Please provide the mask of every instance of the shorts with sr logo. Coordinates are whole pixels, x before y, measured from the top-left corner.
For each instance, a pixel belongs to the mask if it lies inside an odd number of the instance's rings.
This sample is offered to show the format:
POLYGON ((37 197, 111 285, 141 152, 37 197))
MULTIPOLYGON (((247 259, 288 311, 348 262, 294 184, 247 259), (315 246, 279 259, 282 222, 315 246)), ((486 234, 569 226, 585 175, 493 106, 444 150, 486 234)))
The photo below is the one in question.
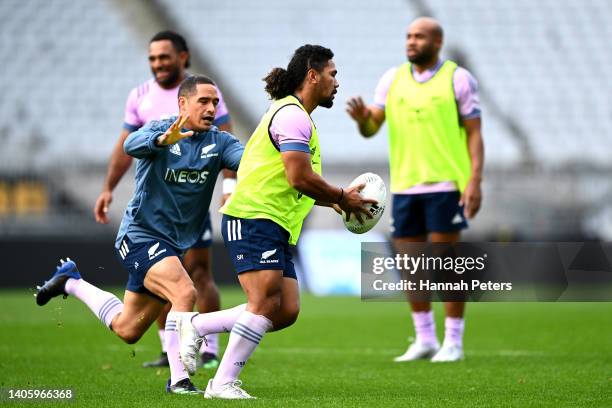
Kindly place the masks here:
POLYGON ((208 248, 212 246, 212 227, 210 219, 210 211, 209 211, 205 220, 199 237, 195 244, 193 244, 191 248, 199 249, 200 248, 208 248))
POLYGON ((460 195, 459 191, 418 194, 393 194, 391 231, 394 238, 415 236, 433 232, 454 232, 467 228, 468 224, 464 215, 463 206, 459 206, 460 195))
POLYGON ((165 303, 166 301, 152 293, 144 287, 144 279, 149 269, 155 264, 166 257, 173 256, 181 257, 182 252, 164 241, 158 240, 140 243, 133 243, 126 235, 122 240, 119 248, 116 248, 116 254, 118 259, 128 273, 128 281, 125 289, 134 292, 147 294, 165 303))
POLYGON ((283 277, 297 279, 295 270, 288 244, 289 233, 273 221, 265 219, 246 219, 223 215, 221 228, 224 241, 236 270, 238 274, 246 271, 257 270, 283 270, 283 277))

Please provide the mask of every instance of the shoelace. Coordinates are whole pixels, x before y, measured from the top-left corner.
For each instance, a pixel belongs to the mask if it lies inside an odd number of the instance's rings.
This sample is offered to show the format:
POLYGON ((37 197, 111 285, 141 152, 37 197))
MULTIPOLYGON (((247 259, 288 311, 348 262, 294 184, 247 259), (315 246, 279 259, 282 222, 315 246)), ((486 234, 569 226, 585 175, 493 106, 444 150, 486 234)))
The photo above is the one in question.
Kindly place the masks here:
POLYGON ((208 346, 208 341, 206 337, 204 336, 199 336, 197 330, 193 324, 192 320, 195 315, 193 315, 189 321, 189 324, 192 325, 193 330, 192 333, 196 345, 199 352, 199 350, 201 346, 203 342, 207 348, 208 346))

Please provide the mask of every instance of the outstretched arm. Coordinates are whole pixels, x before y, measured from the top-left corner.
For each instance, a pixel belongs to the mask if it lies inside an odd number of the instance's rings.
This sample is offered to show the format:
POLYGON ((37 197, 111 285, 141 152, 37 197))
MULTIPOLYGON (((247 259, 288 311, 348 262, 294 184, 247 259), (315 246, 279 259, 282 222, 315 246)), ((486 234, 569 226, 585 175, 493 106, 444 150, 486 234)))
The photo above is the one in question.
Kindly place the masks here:
POLYGON ((385 111, 376 105, 372 105, 366 106, 361 97, 351 97, 347 102, 347 106, 346 110, 352 119, 357 123, 359 131, 364 137, 370 137, 377 133, 385 120, 385 111))
POLYGON ((167 146, 174 144, 184 138, 192 136, 194 133, 193 131, 181 132, 182 127, 188 119, 188 116, 179 115, 175 122, 166 129, 162 126, 160 126, 160 122, 153 121, 144 127, 135 132, 131 133, 126 140, 124 144, 125 153, 133 157, 141 159, 152 156, 167 146))

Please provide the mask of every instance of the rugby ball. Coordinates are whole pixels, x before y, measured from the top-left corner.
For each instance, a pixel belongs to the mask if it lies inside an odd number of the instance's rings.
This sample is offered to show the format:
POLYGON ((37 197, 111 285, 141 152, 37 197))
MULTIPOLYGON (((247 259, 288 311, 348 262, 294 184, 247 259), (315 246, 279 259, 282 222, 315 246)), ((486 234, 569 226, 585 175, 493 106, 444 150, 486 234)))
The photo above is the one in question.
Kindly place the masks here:
POLYGON ((366 206, 374 218, 365 218, 362 225, 352 213, 348 221, 343 211, 342 218, 345 226, 351 233, 361 234, 367 232, 375 226, 383 214, 386 204, 386 187, 384 182, 381 177, 373 173, 364 173, 353 180, 349 187, 365 183, 365 187, 360 192, 361 196, 365 198, 369 198, 377 200, 378 204, 367 204, 366 206))

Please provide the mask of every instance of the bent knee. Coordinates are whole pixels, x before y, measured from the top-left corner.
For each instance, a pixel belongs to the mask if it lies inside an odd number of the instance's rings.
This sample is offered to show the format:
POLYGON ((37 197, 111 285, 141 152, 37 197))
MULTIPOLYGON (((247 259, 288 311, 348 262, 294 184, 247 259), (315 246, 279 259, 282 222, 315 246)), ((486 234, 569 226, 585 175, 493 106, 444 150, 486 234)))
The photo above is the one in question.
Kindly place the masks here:
POLYGON ((113 329, 113 330, 118 337, 122 339, 125 343, 129 344, 133 344, 139 341, 143 334, 143 333, 133 330, 121 330, 113 329))
POLYGON ((272 316, 276 314, 280 311, 281 305, 281 300, 280 295, 275 295, 249 302, 249 308, 251 312, 258 315, 262 315, 268 317, 272 316))
POLYGON ((300 310, 299 305, 291 305, 290 307, 284 306, 281 310, 274 322, 274 330, 279 330, 288 327, 292 325, 296 322, 299 315, 300 310))

